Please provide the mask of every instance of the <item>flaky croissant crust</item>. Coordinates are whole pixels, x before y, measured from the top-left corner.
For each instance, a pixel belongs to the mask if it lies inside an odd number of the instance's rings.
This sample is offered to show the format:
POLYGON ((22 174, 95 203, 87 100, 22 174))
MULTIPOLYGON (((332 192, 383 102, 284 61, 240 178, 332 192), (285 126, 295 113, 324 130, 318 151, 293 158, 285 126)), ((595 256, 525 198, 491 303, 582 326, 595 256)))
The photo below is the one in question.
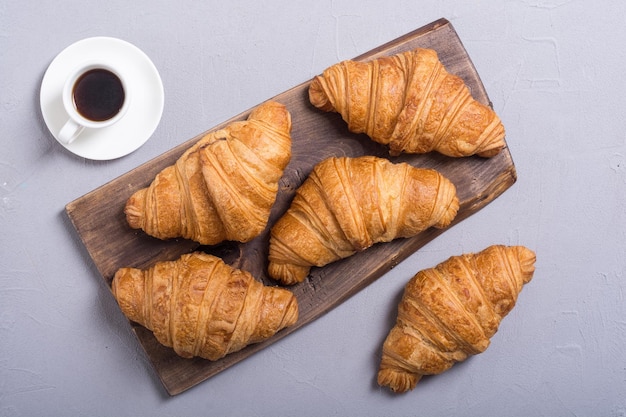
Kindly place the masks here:
POLYGON ((367 134, 372 140, 388 146, 392 155, 403 153, 425 153, 433 150, 452 157, 461 157, 475 154, 485 157, 495 156, 503 147, 505 131, 500 119, 491 108, 473 99, 462 79, 446 71, 433 49, 417 49, 365 62, 344 61, 327 68, 322 75, 314 77, 309 88, 309 98, 311 103, 322 110, 339 112, 352 132, 367 134))
POLYGON ((398 307, 397 322, 385 339, 378 377, 378 383, 396 392, 404 392, 414 388, 423 375, 439 374, 450 368, 454 363, 465 360, 468 356, 481 353, 489 346, 491 337, 495 334, 501 321, 512 309, 524 284, 531 280, 534 272, 535 253, 526 247, 493 245, 476 254, 468 254, 452 257, 433 268, 426 269, 417 273, 408 283, 398 307))
POLYGON ((269 101, 254 109, 246 120, 232 123, 224 128, 207 134, 183 154, 176 162, 159 173, 149 187, 139 190, 130 197, 125 207, 126 218, 130 227, 143 230, 151 236, 162 239, 181 237, 193 240, 205 245, 213 245, 226 240, 246 242, 259 235, 265 228, 278 191, 278 182, 291 157, 291 117, 285 106, 277 102, 269 101))
POLYGON ((432 226, 440 228, 447 227, 456 215, 459 205, 455 186, 436 170, 416 168, 406 163, 393 164, 389 160, 372 156, 365 156, 357 158, 331 157, 318 164, 298 190, 288 210, 271 229, 268 274, 286 285, 303 281, 312 266, 322 266, 368 248, 374 244, 404 237, 411 237, 432 226))
POLYGON ((239 350, 250 344, 262 341, 272 336, 278 331, 295 323, 298 317, 298 306, 296 298, 290 291, 276 287, 265 286, 253 278, 248 272, 230 267, 219 258, 204 253, 197 252, 184 255, 175 261, 160 262, 145 270, 133 268, 122 268, 117 271, 112 282, 112 291, 123 313, 131 320, 151 330, 158 341, 165 346, 172 347, 177 354, 186 358, 197 356, 212 360, 216 360, 228 354, 239 350))

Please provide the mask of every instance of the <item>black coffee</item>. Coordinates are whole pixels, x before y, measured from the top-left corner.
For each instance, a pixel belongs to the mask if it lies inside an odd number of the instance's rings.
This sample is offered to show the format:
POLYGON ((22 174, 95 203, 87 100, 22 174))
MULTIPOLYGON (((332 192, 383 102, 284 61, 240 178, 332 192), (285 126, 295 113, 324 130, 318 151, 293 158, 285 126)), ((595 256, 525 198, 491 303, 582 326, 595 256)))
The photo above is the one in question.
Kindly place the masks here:
POLYGON ((104 69, 94 69, 86 72, 78 78, 74 86, 73 93, 74 103, 77 110, 83 117, 93 121, 104 121, 113 117, 119 112, 123 105, 125 97, 123 86, 120 79, 113 73, 104 69))

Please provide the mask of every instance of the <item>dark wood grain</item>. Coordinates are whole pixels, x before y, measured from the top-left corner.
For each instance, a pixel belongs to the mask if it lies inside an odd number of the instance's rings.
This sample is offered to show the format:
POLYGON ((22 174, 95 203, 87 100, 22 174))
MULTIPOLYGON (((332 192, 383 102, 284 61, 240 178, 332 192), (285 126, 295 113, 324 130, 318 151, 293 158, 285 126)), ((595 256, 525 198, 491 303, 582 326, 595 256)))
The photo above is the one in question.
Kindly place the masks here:
MULTIPOLYGON (((227 243, 213 247, 199 247, 196 243, 184 240, 159 241, 127 227, 123 211, 124 203, 134 191, 148 185, 159 171, 171 164, 190 146, 208 131, 197 136, 76 200, 67 205, 66 212, 103 279, 109 286, 116 269, 129 266, 143 268, 162 260, 172 260, 193 250, 203 250, 221 257, 229 264, 249 271, 258 279, 269 285, 276 285, 266 274, 269 228, 288 207, 296 189, 316 164, 329 156, 358 156, 366 154, 388 157, 387 149, 364 136, 350 133, 338 114, 320 112, 309 104, 307 93, 308 81, 273 98, 286 105, 292 116, 293 156, 280 183, 280 191, 272 211, 268 228, 257 238, 246 244, 227 243)), ((133 323, 133 329, 168 393, 175 395, 203 381, 316 319, 374 281, 445 230, 430 229, 415 237, 377 245, 364 252, 321 268, 314 268, 306 281, 291 288, 299 300, 300 314, 298 322, 266 342, 254 345, 214 362, 201 359, 181 359, 171 349, 161 346, 149 331, 133 323)), ((391 160, 408 162, 414 166, 434 168, 440 171, 456 185, 461 205, 454 225, 476 212, 497 197, 516 181, 516 171, 507 147, 491 160, 475 157, 453 159, 435 153, 424 155, 405 155, 391 160)), ((441 19, 356 58, 366 60, 419 47, 434 48, 448 70, 464 79, 476 99, 490 105, 486 91, 454 28, 447 20, 441 19)), ((250 112, 245 112, 209 130, 218 129, 233 121, 245 119, 250 112)))

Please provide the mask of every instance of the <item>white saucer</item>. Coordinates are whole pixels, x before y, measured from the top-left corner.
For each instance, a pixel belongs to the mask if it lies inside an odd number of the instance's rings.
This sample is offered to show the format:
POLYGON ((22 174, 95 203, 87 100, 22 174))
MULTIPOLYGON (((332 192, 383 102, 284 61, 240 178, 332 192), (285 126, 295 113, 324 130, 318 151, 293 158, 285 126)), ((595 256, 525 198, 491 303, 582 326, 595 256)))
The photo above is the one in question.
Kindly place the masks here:
POLYGON ((81 40, 69 46, 56 56, 44 74, 40 94, 40 102, 42 114, 47 127, 58 142, 72 153, 93 160, 109 160, 124 156, 136 150, 148 140, 155 130, 161 118, 164 104, 164 95, 162 81, 156 68, 148 56, 135 46, 119 39, 107 37, 94 37, 81 40), (86 129, 75 141, 68 145, 59 141, 57 136, 68 117, 63 107, 61 94, 66 77, 75 66, 90 58, 108 59, 123 68, 133 89, 133 99, 127 113, 123 119, 109 127, 96 130, 86 129))

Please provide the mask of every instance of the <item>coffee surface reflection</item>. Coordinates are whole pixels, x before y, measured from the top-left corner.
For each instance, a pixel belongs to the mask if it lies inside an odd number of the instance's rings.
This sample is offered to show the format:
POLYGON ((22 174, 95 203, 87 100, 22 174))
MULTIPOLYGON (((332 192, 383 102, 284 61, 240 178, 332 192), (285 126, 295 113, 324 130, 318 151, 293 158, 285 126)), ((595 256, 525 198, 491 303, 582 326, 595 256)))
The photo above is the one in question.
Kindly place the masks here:
POLYGON ((73 98, 76 109, 81 115, 87 119, 98 122, 108 120, 116 116, 124 104, 125 94, 122 82, 117 75, 110 71, 100 68, 87 71, 79 77, 74 86, 73 93, 73 98))

